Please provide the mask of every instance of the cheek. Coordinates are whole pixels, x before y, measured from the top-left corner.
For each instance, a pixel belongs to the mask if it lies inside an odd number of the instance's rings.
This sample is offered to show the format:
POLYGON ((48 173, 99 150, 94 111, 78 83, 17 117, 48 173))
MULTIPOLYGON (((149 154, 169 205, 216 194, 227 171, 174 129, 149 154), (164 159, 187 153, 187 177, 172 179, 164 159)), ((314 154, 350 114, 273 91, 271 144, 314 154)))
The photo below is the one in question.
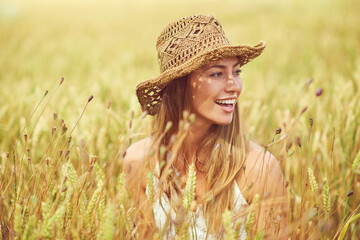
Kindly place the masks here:
POLYGON ((239 82, 239 86, 240 92, 239 90, 239 95, 242 93, 243 89, 243 84, 241 80, 239 82))
POLYGON ((193 88, 192 86, 192 98, 195 100, 199 101, 203 101, 213 99, 218 95, 219 89, 221 89, 221 87, 220 85, 215 83, 215 82, 210 83, 204 82, 197 82, 193 88))
POLYGON ((207 106, 205 105, 209 102, 207 100, 210 98, 209 93, 208 84, 204 84, 204 82, 193 82, 191 86, 191 107, 196 111, 200 111, 198 110, 207 106))

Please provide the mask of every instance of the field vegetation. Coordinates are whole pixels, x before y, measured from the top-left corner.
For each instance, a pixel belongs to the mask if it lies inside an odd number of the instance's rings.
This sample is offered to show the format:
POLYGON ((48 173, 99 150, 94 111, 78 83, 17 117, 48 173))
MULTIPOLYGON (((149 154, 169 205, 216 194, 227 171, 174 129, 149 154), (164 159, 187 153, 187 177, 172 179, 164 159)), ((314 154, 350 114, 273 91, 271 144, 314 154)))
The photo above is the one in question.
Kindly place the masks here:
MULTIPOLYGON (((290 239, 358 239, 360 235, 360 95, 360 2, 351 0, 279 1, 260 0, 256 1, 189 1, 142 0, 126 1, 43 1, 0 1, 0 231, 0 239, 134 239, 141 230, 133 221, 138 207, 128 196, 122 171, 122 161, 126 147, 149 134, 151 117, 142 115, 134 90, 137 83, 158 75, 155 45, 156 39, 162 28, 169 22, 184 16, 202 13, 214 15, 221 23, 225 32, 234 44, 255 44, 262 40, 266 41, 267 47, 261 56, 242 68, 242 77, 245 88, 240 98, 240 104, 249 138, 268 148, 278 158, 288 183, 290 239)), ((227 240, 236 238, 238 229, 232 227, 232 212, 225 212, 224 219, 227 240)), ((186 194, 187 206, 194 200, 191 192, 193 181, 189 180, 186 194)), ((247 228, 253 223, 253 208, 249 208, 247 228)), ((186 231, 179 231, 179 239, 188 237, 186 231)), ((154 189, 150 176, 148 189, 154 189)))

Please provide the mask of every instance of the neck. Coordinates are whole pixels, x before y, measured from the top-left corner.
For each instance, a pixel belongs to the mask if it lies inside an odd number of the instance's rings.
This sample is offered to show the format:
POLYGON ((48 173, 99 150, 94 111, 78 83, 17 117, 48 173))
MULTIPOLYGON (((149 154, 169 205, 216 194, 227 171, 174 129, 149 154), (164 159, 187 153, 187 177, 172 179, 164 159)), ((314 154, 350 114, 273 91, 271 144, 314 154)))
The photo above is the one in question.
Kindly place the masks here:
POLYGON ((195 121, 191 126, 189 130, 189 132, 186 139, 186 143, 188 147, 188 154, 190 155, 194 155, 202 141, 205 136, 208 132, 212 124, 204 122, 199 120, 195 120, 195 121))

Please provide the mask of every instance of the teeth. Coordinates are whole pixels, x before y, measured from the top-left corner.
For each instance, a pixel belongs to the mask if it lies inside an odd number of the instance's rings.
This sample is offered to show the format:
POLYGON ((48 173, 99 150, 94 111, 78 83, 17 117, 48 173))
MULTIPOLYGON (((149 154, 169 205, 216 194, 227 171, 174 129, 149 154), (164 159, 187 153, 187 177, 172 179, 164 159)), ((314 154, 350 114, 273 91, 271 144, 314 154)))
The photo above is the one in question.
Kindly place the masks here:
POLYGON ((235 103, 235 99, 225 99, 223 100, 215 100, 216 103, 225 104, 234 104, 235 103))

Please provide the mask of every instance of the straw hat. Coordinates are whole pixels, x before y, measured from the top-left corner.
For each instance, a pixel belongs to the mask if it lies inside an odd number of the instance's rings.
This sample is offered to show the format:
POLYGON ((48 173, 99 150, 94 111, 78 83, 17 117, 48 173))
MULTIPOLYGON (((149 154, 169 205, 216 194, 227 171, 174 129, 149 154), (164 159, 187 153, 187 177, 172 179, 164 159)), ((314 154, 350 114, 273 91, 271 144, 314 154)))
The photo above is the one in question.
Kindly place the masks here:
POLYGON ((136 93, 143 111, 147 111, 151 115, 158 113, 161 101, 162 95, 166 86, 172 81, 178 78, 185 76, 193 71, 206 64, 227 57, 238 56, 240 60, 240 66, 245 64, 261 54, 266 45, 263 41, 254 46, 240 45, 232 45, 225 35, 219 22, 212 16, 197 15, 183 18, 169 24, 161 33, 157 40, 156 46, 158 53, 158 61, 160 68, 160 75, 155 78, 141 82, 136 88, 136 93))

